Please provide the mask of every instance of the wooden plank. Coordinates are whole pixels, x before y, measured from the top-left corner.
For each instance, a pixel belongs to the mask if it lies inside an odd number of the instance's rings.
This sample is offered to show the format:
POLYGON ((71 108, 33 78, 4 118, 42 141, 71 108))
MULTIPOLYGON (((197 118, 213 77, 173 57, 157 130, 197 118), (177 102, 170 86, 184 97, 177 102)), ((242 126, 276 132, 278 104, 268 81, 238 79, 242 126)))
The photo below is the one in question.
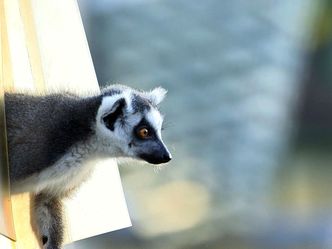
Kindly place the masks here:
POLYGON ((3 249, 17 249, 15 243, 15 242, 4 236, 0 234, 0 248, 3 249))
POLYGON ((28 52, 29 58, 32 74, 34 80, 34 84, 37 90, 42 92, 45 91, 44 75, 42 66, 40 53, 39 46, 36 34, 34 17, 30 0, 19 0, 20 13, 22 18, 26 40, 26 44, 28 52))
POLYGON ((5 15, 4 0, 0 0, 0 5, 1 31, 1 59, 2 67, 1 73, 2 73, 1 77, 3 81, 2 86, 5 90, 12 90, 13 88, 13 80, 11 62, 9 53, 9 44, 7 30, 6 17, 5 15))
MULTIPOLYGON (((31 90, 34 89, 34 84, 26 43, 24 28, 19 10, 18 0, 1 0, 3 5, 2 13, 4 17, 4 30, 9 30, 3 37, 2 56, 3 66, 3 78, 4 88, 7 90, 13 90, 14 88, 27 89, 31 90)), ((12 199, 13 220, 16 227, 16 235, 19 239, 15 244, 16 248, 20 249, 21 248, 31 249, 40 248, 30 225, 30 203, 29 194, 23 194, 21 195, 12 196, 11 201, 12 199)))
MULTIPOLYGON (((7 69, 6 63, 7 53, 6 51, 8 43, 7 38, 7 32, 5 19, 4 12, 4 3, 0 0, 0 202, 0 233, 15 240, 15 235, 13 222, 12 217, 12 208, 10 199, 9 182, 8 162, 6 126, 5 120, 4 101, 4 88, 5 82, 4 80, 9 78, 5 78, 7 69)), ((4 241, 4 238, 1 240, 4 241)))
POLYGON ((26 90, 35 90, 34 80, 32 74, 30 64, 29 57, 23 23, 21 17, 18 0, 4 0, 4 13, 6 21, 8 45, 9 58, 7 58, 11 65, 11 73, 13 80, 13 85, 15 89, 26 90))
POLYGON ((21 194, 19 195, 12 196, 12 201, 14 220, 16 235, 17 240, 16 245, 17 249, 35 249, 40 248, 39 243, 32 229, 30 221, 30 194, 21 194))
POLYGON ((75 0, 31 0, 31 5, 36 26, 35 28, 36 32, 37 40, 40 50, 41 58, 45 79, 46 88, 51 89, 55 88, 60 89, 67 88, 76 92, 87 91, 98 91, 98 84, 88 46, 79 10, 75 0))

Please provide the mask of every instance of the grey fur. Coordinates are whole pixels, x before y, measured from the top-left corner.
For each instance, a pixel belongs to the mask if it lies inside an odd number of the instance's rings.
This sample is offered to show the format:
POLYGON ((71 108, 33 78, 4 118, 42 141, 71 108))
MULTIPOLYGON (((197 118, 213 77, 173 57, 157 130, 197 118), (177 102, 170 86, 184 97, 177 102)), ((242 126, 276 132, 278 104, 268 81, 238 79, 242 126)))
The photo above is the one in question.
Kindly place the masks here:
POLYGON ((60 199, 58 197, 50 196, 45 193, 40 193, 35 195, 32 201, 33 201, 34 208, 32 210, 32 217, 34 217, 32 222, 32 226, 37 233, 42 236, 39 242, 42 247, 48 248, 60 248, 63 242, 63 231, 62 204, 60 199))
POLYGON ((92 169, 91 164, 96 157, 117 157, 121 156, 141 159, 153 163, 163 163, 170 160, 171 156, 161 139, 160 133, 162 118, 157 109, 157 104, 152 101, 162 99, 165 93, 163 89, 148 93, 135 90, 125 86, 116 85, 102 90, 100 95, 82 97, 66 93, 60 93, 38 96, 26 94, 6 93, 5 98, 11 184, 13 193, 25 191, 32 192, 33 197, 32 223, 44 249, 57 249, 61 248, 63 237, 63 232, 61 199, 69 194, 81 184, 89 175, 92 169), (149 128, 152 135, 147 139, 138 139, 136 130, 143 126, 149 128), (119 100, 124 101, 120 106, 119 100))
POLYGON ((133 95, 132 104, 133 110, 136 112, 140 112, 142 113, 151 109, 151 101, 147 100, 136 94, 133 95))
POLYGON ((58 160, 76 143, 85 141, 94 133, 93 128, 96 114, 101 102, 101 96, 84 99, 68 94, 55 94, 44 96, 35 96, 20 94, 10 94, 6 93, 5 97, 8 143, 10 154, 9 160, 11 168, 10 173, 10 177, 13 182, 23 179, 35 173, 41 172, 45 168, 50 166, 58 160))

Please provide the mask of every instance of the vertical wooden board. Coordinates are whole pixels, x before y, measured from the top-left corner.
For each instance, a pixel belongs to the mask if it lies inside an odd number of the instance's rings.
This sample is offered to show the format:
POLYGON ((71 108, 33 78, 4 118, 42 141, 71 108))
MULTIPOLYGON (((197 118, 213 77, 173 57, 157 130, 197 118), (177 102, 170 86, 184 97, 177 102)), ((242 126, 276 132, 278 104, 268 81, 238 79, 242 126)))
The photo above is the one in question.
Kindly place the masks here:
POLYGON ((16 242, 16 249, 36 249, 40 248, 39 244, 32 229, 30 218, 30 195, 26 193, 27 194, 21 194, 12 196, 12 201, 14 221, 15 228, 17 241, 16 242))
POLYGON ((35 19, 37 38, 39 45, 46 86, 50 89, 54 87, 62 89, 67 88, 78 92, 87 90, 94 91, 98 90, 98 85, 83 26, 77 3, 75 0, 31 0, 33 15, 35 19))
POLYGON ((15 242, 0 234, 0 248, 3 249, 17 249, 15 245, 15 242))
POLYGON ((95 170, 90 181, 89 181, 81 187, 81 193, 71 198, 66 200, 66 217, 69 231, 68 235, 68 241, 76 241, 81 239, 131 226, 131 222, 129 217, 120 179, 118 168, 114 160, 110 159, 97 164, 98 170, 95 170), (96 179, 103 182, 100 184, 95 184, 96 179), (103 184, 108 181, 111 183, 103 184))
POLYGON ((32 76, 34 80, 34 85, 36 86, 37 90, 43 92, 45 89, 44 75, 42 67, 40 54, 38 41, 36 36, 35 23, 31 4, 31 0, 19 0, 20 13, 22 20, 25 33, 26 40, 26 44, 28 52, 29 60, 31 68, 32 76))
POLYGON ((0 20, 1 30, 0 28, 1 36, 1 65, 1 72, 2 86, 4 90, 11 90, 13 89, 13 85, 12 70, 10 56, 9 44, 7 32, 7 28, 5 12, 4 0, 0 0, 1 5, 0 6, 0 20))
POLYGON ((0 1, 0 233, 15 240, 15 235, 13 222, 12 215, 12 209, 10 197, 9 184, 8 162, 7 151, 7 145, 5 120, 4 105, 4 81, 5 69, 4 65, 6 62, 4 59, 3 53, 7 48, 6 43, 7 45, 7 34, 5 18, 4 13, 4 5, 3 1, 0 1))
POLYGON ((8 45, 10 61, 14 86, 17 89, 22 89, 35 90, 34 81, 32 75, 29 58, 26 42, 25 36, 24 27, 21 17, 18 0, 4 0, 4 13, 6 21, 8 45))
MULTIPOLYGON (((24 27, 22 23, 21 16, 18 7, 18 0, 1 0, 2 12, 2 28, 1 32, 6 34, 1 36, 2 44, 1 54, 2 68, 2 78, 3 88, 0 89, 12 90, 15 86, 16 89, 34 89, 34 84, 27 51, 24 27)), ((20 249, 35 249, 39 247, 30 224, 30 199, 28 194, 21 195, 16 195, 11 198, 12 202, 13 218, 16 229, 16 236, 18 240, 15 244, 15 248, 20 249)))

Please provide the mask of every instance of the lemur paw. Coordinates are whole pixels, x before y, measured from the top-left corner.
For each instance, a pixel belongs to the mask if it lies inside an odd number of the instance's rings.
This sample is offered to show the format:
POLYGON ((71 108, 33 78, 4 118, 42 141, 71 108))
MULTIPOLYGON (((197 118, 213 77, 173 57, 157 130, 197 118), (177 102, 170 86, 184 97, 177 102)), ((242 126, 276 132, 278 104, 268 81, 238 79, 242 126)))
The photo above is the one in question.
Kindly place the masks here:
POLYGON ((43 249, 61 249, 61 247, 57 244, 59 243, 53 242, 52 243, 52 239, 51 241, 48 236, 44 235, 43 237, 42 235, 41 242, 42 240, 43 249))
POLYGON ((43 237, 42 235, 42 241, 43 247, 48 241, 48 237, 44 235, 43 237))

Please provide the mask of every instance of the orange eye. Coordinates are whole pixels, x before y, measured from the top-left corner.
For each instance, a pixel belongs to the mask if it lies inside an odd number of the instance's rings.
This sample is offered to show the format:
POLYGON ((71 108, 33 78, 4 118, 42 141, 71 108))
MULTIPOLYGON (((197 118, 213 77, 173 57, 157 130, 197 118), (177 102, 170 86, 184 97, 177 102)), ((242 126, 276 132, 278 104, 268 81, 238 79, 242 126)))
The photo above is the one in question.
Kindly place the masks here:
POLYGON ((141 128, 138 132, 138 136, 143 139, 148 137, 149 135, 149 130, 146 128, 141 128))

